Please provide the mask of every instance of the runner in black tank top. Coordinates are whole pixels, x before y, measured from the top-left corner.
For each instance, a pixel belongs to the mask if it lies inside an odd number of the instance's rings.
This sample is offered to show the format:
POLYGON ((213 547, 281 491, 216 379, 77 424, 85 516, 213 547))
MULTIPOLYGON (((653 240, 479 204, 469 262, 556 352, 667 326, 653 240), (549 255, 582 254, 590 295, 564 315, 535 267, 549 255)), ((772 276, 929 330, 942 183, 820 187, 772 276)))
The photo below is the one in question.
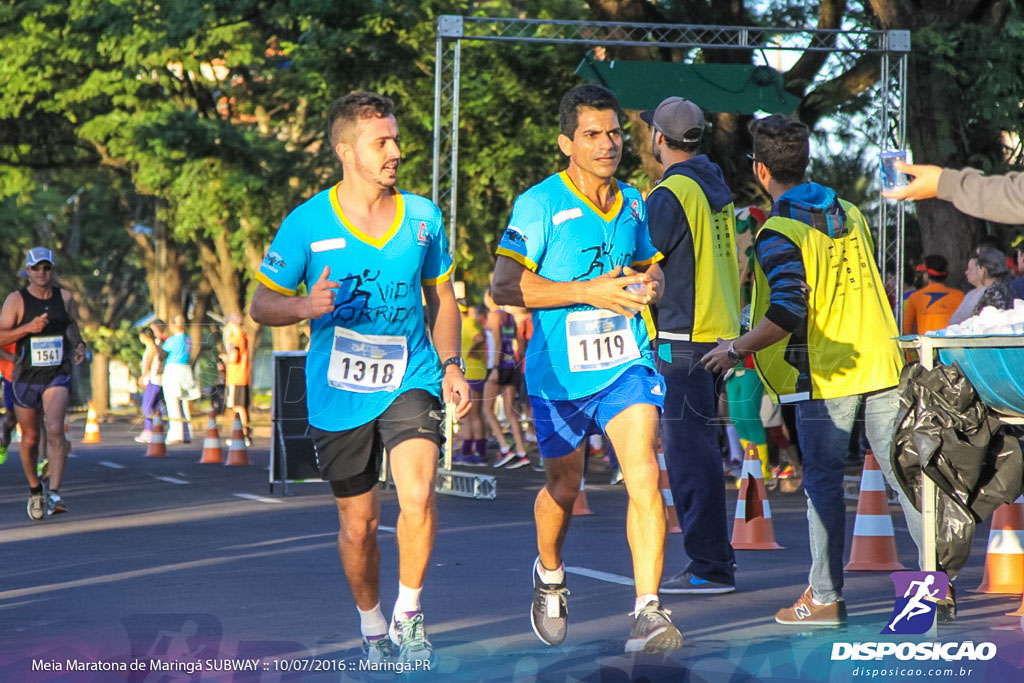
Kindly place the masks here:
POLYGON ((49 515, 67 511, 59 491, 69 446, 64 431, 65 416, 70 396, 72 364, 79 364, 84 360, 86 349, 76 321, 76 308, 71 293, 52 284, 53 254, 48 248, 36 247, 28 251, 26 262, 29 285, 9 295, 0 314, 0 346, 16 342, 12 388, 15 410, 22 433, 20 449, 22 465, 31 490, 27 510, 30 518, 38 521, 49 515), (50 490, 45 491, 37 471, 41 424, 45 425, 50 490))
POLYGON ((47 315, 47 322, 42 331, 24 336, 17 342, 12 380, 16 384, 41 385, 46 386, 59 375, 71 373, 71 361, 67 341, 65 335, 70 322, 59 287, 50 287, 50 297, 44 299, 38 298, 29 293, 28 288, 22 288, 18 291, 22 295, 24 310, 20 320, 30 320, 43 315, 47 315))

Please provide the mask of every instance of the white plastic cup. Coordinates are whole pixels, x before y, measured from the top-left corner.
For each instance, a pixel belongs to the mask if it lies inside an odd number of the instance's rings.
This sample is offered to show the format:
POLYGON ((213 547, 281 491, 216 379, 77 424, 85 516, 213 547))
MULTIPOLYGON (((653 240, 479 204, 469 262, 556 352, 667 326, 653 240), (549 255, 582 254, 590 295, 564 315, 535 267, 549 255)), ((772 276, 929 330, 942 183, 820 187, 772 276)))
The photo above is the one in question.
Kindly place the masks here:
POLYGON ((639 295, 645 295, 647 292, 647 286, 643 283, 636 282, 626 286, 626 289, 632 293, 639 295))
POLYGON ((905 163, 907 158, 907 154, 905 150, 887 150, 880 153, 880 167, 882 184, 884 189, 894 189, 902 186, 906 184, 906 176, 902 173, 898 172, 895 167, 895 161, 899 160, 905 163))

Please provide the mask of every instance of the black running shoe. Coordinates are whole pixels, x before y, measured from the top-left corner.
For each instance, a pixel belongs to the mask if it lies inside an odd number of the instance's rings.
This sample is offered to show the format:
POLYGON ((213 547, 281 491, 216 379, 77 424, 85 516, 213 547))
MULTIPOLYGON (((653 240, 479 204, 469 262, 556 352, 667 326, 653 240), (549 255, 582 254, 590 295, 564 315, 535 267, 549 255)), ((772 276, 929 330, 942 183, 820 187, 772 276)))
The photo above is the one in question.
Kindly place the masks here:
POLYGON ((567 629, 567 598, 569 592, 565 584, 564 575, 561 584, 547 584, 542 581, 538 573, 539 557, 535 562, 533 572, 534 596, 531 612, 531 623, 535 633, 541 641, 548 645, 554 646, 562 643, 566 637, 567 629))

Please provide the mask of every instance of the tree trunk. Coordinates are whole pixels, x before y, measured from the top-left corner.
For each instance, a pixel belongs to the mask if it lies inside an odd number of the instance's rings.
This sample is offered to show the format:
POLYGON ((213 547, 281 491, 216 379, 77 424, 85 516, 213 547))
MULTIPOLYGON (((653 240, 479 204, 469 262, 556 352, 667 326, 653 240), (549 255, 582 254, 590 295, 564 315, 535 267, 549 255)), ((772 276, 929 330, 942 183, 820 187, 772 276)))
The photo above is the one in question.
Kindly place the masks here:
POLYGON ((301 350, 300 334, 302 330, 302 326, 298 324, 282 327, 272 327, 273 350, 278 351, 288 351, 301 350))
POLYGON ((109 371, 109 355, 94 353, 91 359, 90 368, 90 379, 92 395, 91 402, 99 420, 103 420, 109 412, 110 406, 109 371))

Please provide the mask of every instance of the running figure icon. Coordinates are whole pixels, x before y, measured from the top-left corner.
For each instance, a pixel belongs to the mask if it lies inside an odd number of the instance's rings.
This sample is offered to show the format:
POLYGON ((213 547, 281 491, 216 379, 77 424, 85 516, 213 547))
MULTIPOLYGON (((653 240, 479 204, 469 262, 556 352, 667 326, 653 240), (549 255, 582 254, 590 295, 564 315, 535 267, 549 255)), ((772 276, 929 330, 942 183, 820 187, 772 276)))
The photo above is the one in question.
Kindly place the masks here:
POLYGON ((909 621, 916 617, 932 611, 932 607, 924 602, 927 598, 937 599, 939 595, 938 587, 933 592, 930 588, 935 580, 935 576, 929 573, 922 581, 911 581, 903 597, 910 599, 897 617, 890 623, 888 628, 894 631, 897 623, 903 619, 909 621), (909 596, 916 586, 916 592, 914 596, 909 596))

